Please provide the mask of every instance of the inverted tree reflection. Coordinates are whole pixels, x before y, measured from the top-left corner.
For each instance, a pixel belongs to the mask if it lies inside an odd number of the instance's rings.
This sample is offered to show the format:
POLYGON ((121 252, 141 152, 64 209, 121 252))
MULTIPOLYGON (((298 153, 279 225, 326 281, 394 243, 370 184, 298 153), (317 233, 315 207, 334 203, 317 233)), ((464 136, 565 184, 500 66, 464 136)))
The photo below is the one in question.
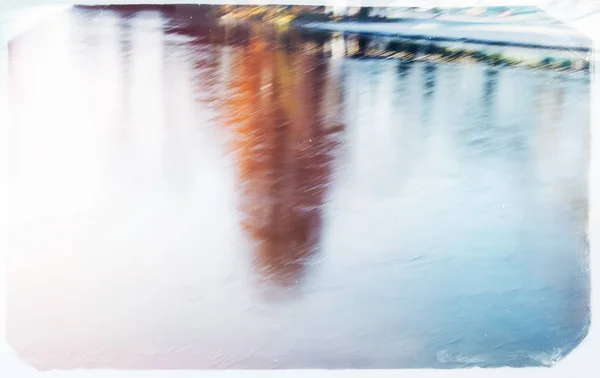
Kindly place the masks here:
POLYGON ((234 132, 233 144, 236 154, 239 182, 243 195, 240 204, 243 214, 243 226, 252 239, 255 252, 255 267, 265 281, 288 287, 298 283, 318 248, 321 222, 321 213, 329 180, 336 133, 342 128, 328 112, 338 112, 339 107, 334 105, 341 97, 317 48, 292 55, 279 45, 267 42, 261 35, 252 35, 248 46, 232 63, 229 93, 226 103, 229 126, 234 132))

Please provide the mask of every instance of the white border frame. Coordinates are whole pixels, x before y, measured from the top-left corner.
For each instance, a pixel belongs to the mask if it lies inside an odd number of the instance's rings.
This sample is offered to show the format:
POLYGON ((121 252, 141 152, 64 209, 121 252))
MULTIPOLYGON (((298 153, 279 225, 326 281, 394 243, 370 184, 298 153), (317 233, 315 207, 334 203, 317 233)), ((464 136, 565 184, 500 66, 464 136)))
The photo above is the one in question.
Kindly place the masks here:
MULTIPOLYGON (((466 377, 478 377, 484 375, 491 377, 573 377, 584 378, 600 375, 600 312, 596 311, 600 306, 600 257, 595 256, 597 242, 596 237, 600 235, 600 203, 598 197, 600 180, 598 122, 600 85, 596 76, 596 64, 593 64, 591 91, 591 139, 589 231, 591 279, 592 288, 591 295, 592 320, 588 335, 575 350, 551 368, 450 369, 446 370, 425 369, 379 370, 166 370, 89 370, 81 369, 75 370, 39 372, 19 358, 5 340, 6 271, 5 267, 7 244, 7 217, 0 217, 0 250, 2 254, 0 265, 0 378, 16 378, 40 375, 69 378, 78 377, 105 377, 182 378, 218 375, 232 377, 245 377, 282 375, 302 377, 306 376, 373 377, 392 377, 399 373, 408 378, 417 377, 466 377)), ((577 13, 574 4, 585 5, 599 0, 406 0, 387 1, 375 0, 208 0, 201 1, 177 0, 72 0, 0 0, 0 114, 0 152, 2 175, 0 186, 3 201, 0 201, 0 214, 8 214, 8 194, 6 180, 8 173, 8 135, 7 76, 7 41, 17 33, 31 26, 15 24, 20 12, 34 6, 44 6, 36 13, 38 20, 28 20, 35 23, 42 20, 53 12, 61 11, 73 3, 82 5, 121 4, 178 4, 191 3, 220 4, 224 3, 255 4, 348 5, 360 4, 364 6, 449 6, 532 5, 537 6, 551 15, 568 23, 577 13)), ((594 23, 600 24, 600 15, 596 14, 590 21, 581 25, 579 30, 593 39, 594 52, 598 50, 598 29, 594 23)), ((590 61, 597 62, 596 55, 590 55, 590 61)))

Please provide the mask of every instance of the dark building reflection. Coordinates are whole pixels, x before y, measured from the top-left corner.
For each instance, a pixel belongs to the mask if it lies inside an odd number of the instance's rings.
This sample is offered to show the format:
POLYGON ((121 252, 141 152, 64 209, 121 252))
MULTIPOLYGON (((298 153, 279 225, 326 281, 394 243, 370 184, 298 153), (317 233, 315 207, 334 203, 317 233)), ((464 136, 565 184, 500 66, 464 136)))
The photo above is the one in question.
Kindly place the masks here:
POLYGON ((260 35, 254 34, 250 37, 248 47, 232 62, 230 84, 231 92, 226 101, 228 124, 235 136, 233 140, 242 195, 241 206, 244 215, 243 226, 253 240, 255 255, 255 267, 265 281, 288 287, 298 283, 318 248, 321 229, 321 213, 326 194, 331 169, 332 151, 335 146, 335 135, 341 128, 328 113, 337 112, 339 107, 331 104, 339 100, 339 91, 328 77, 327 66, 321 57, 318 48, 311 50, 309 45, 303 46, 302 53, 288 54, 287 49, 300 50, 289 39, 284 45, 269 43, 260 35))
POLYGON ((498 73, 498 69, 487 69, 483 71, 484 80, 482 97, 480 130, 478 130, 480 146, 489 146, 485 150, 487 154, 491 153, 496 154, 505 149, 499 149, 499 131, 497 127, 495 112, 497 92, 498 73))
POLYGON ((358 49, 357 56, 360 57, 365 56, 367 52, 370 43, 370 39, 368 35, 361 34, 357 37, 358 43, 358 49))
POLYGON ((405 80, 409 74, 412 67, 412 62, 408 61, 401 61, 398 65, 399 80, 405 80))
POLYGON ((423 96, 422 117, 422 125, 428 129, 431 118, 431 111, 434 98, 436 82, 437 68, 436 64, 432 63, 426 62, 423 67, 423 96))
POLYGON ((488 69, 484 71, 484 89, 482 98, 483 102, 484 118, 490 123, 492 123, 493 111, 495 105, 496 93, 499 72, 495 69, 488 69))

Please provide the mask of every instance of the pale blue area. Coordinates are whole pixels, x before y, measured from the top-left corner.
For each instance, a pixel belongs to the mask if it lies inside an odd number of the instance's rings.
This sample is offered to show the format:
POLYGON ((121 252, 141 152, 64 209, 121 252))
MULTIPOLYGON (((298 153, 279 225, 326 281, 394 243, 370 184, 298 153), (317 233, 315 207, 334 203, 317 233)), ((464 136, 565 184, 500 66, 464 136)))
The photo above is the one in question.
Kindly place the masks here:
POLYGON ((547 366, 567 355, 584 337, 589 326, 589 282, 586 234, 588 197, 589 75, 488 67, 481 64, 431 63, 305 55, 299 44, 270 50, 269 45, 248 47, 247 33, 232 43, 213 42, 210 24, 184 28, 189 17, 182 11, 175 22, 155 11, 122 15, 103 9, 99 11, 75 11, 14 42, 15 81, 32 114, 39 111, 44 122, 20 114, 19 146, 24 162, 36 162, 20 205, 32 215, 15 230, 9 272, 9 342, 20 355, 38 367, 169 368, 426 368, 547 366), (81 176, 102 179, 90 210, 68 213, 78 207, 69 200, 85 197, 88 186, 67 185, 47 178, 65 177, 80 185, 81 176), (36 82, 29 77, 67 82, 59 98, 47 84, 48 97, 33 95, 36 82), (236 134, 230 99, 235 95, 252 121, 238 119, 247 135, 236 134), (86 98, 72 123, 63 111, 78 98, 86 98), (58 210, 53 219, 30 202, 36 200, 58 210), (305 264, 293 262, 295 251, 309 249, 305 264), (60 202, 43 201, 45 192, 60 193, 60 202), (227 147, 245 137, 240 155, 227 147), (40 135, 64 135, 38 144, 40 135), (90 131, 91 138, 80 138, 80 130, 90 131), (35 57, 46 63, 26 65, 35 57), (325 127, 337 130, 324 136, 325 127), (38 161, 43 146, 46 159, 38 161))

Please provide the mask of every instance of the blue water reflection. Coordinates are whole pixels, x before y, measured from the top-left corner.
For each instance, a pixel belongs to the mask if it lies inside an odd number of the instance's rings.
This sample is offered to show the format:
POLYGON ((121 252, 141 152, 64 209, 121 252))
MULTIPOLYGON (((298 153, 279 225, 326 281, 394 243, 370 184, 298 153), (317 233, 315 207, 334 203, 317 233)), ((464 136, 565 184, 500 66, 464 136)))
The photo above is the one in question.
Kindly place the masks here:
POLYGON ((242 28, 223 29, 207 24, 189 26, 181 14, 78 10, 12 41, 11 54, 15 109, 20 130, 19 173, 21 219, 16 221, 9 275, 9 341, 20 354, 39 367, 184 368, 434 368, 548 365, 568 353, 586 335, 589 319, 588 263, 586 237, 589 106, 589 78, 586 74, 489 67, 479 64, 432 63, 329 56, 325 47, 341 43, 337 38, 242 28), (40 40, 57 49, 40 49, 40 40))

